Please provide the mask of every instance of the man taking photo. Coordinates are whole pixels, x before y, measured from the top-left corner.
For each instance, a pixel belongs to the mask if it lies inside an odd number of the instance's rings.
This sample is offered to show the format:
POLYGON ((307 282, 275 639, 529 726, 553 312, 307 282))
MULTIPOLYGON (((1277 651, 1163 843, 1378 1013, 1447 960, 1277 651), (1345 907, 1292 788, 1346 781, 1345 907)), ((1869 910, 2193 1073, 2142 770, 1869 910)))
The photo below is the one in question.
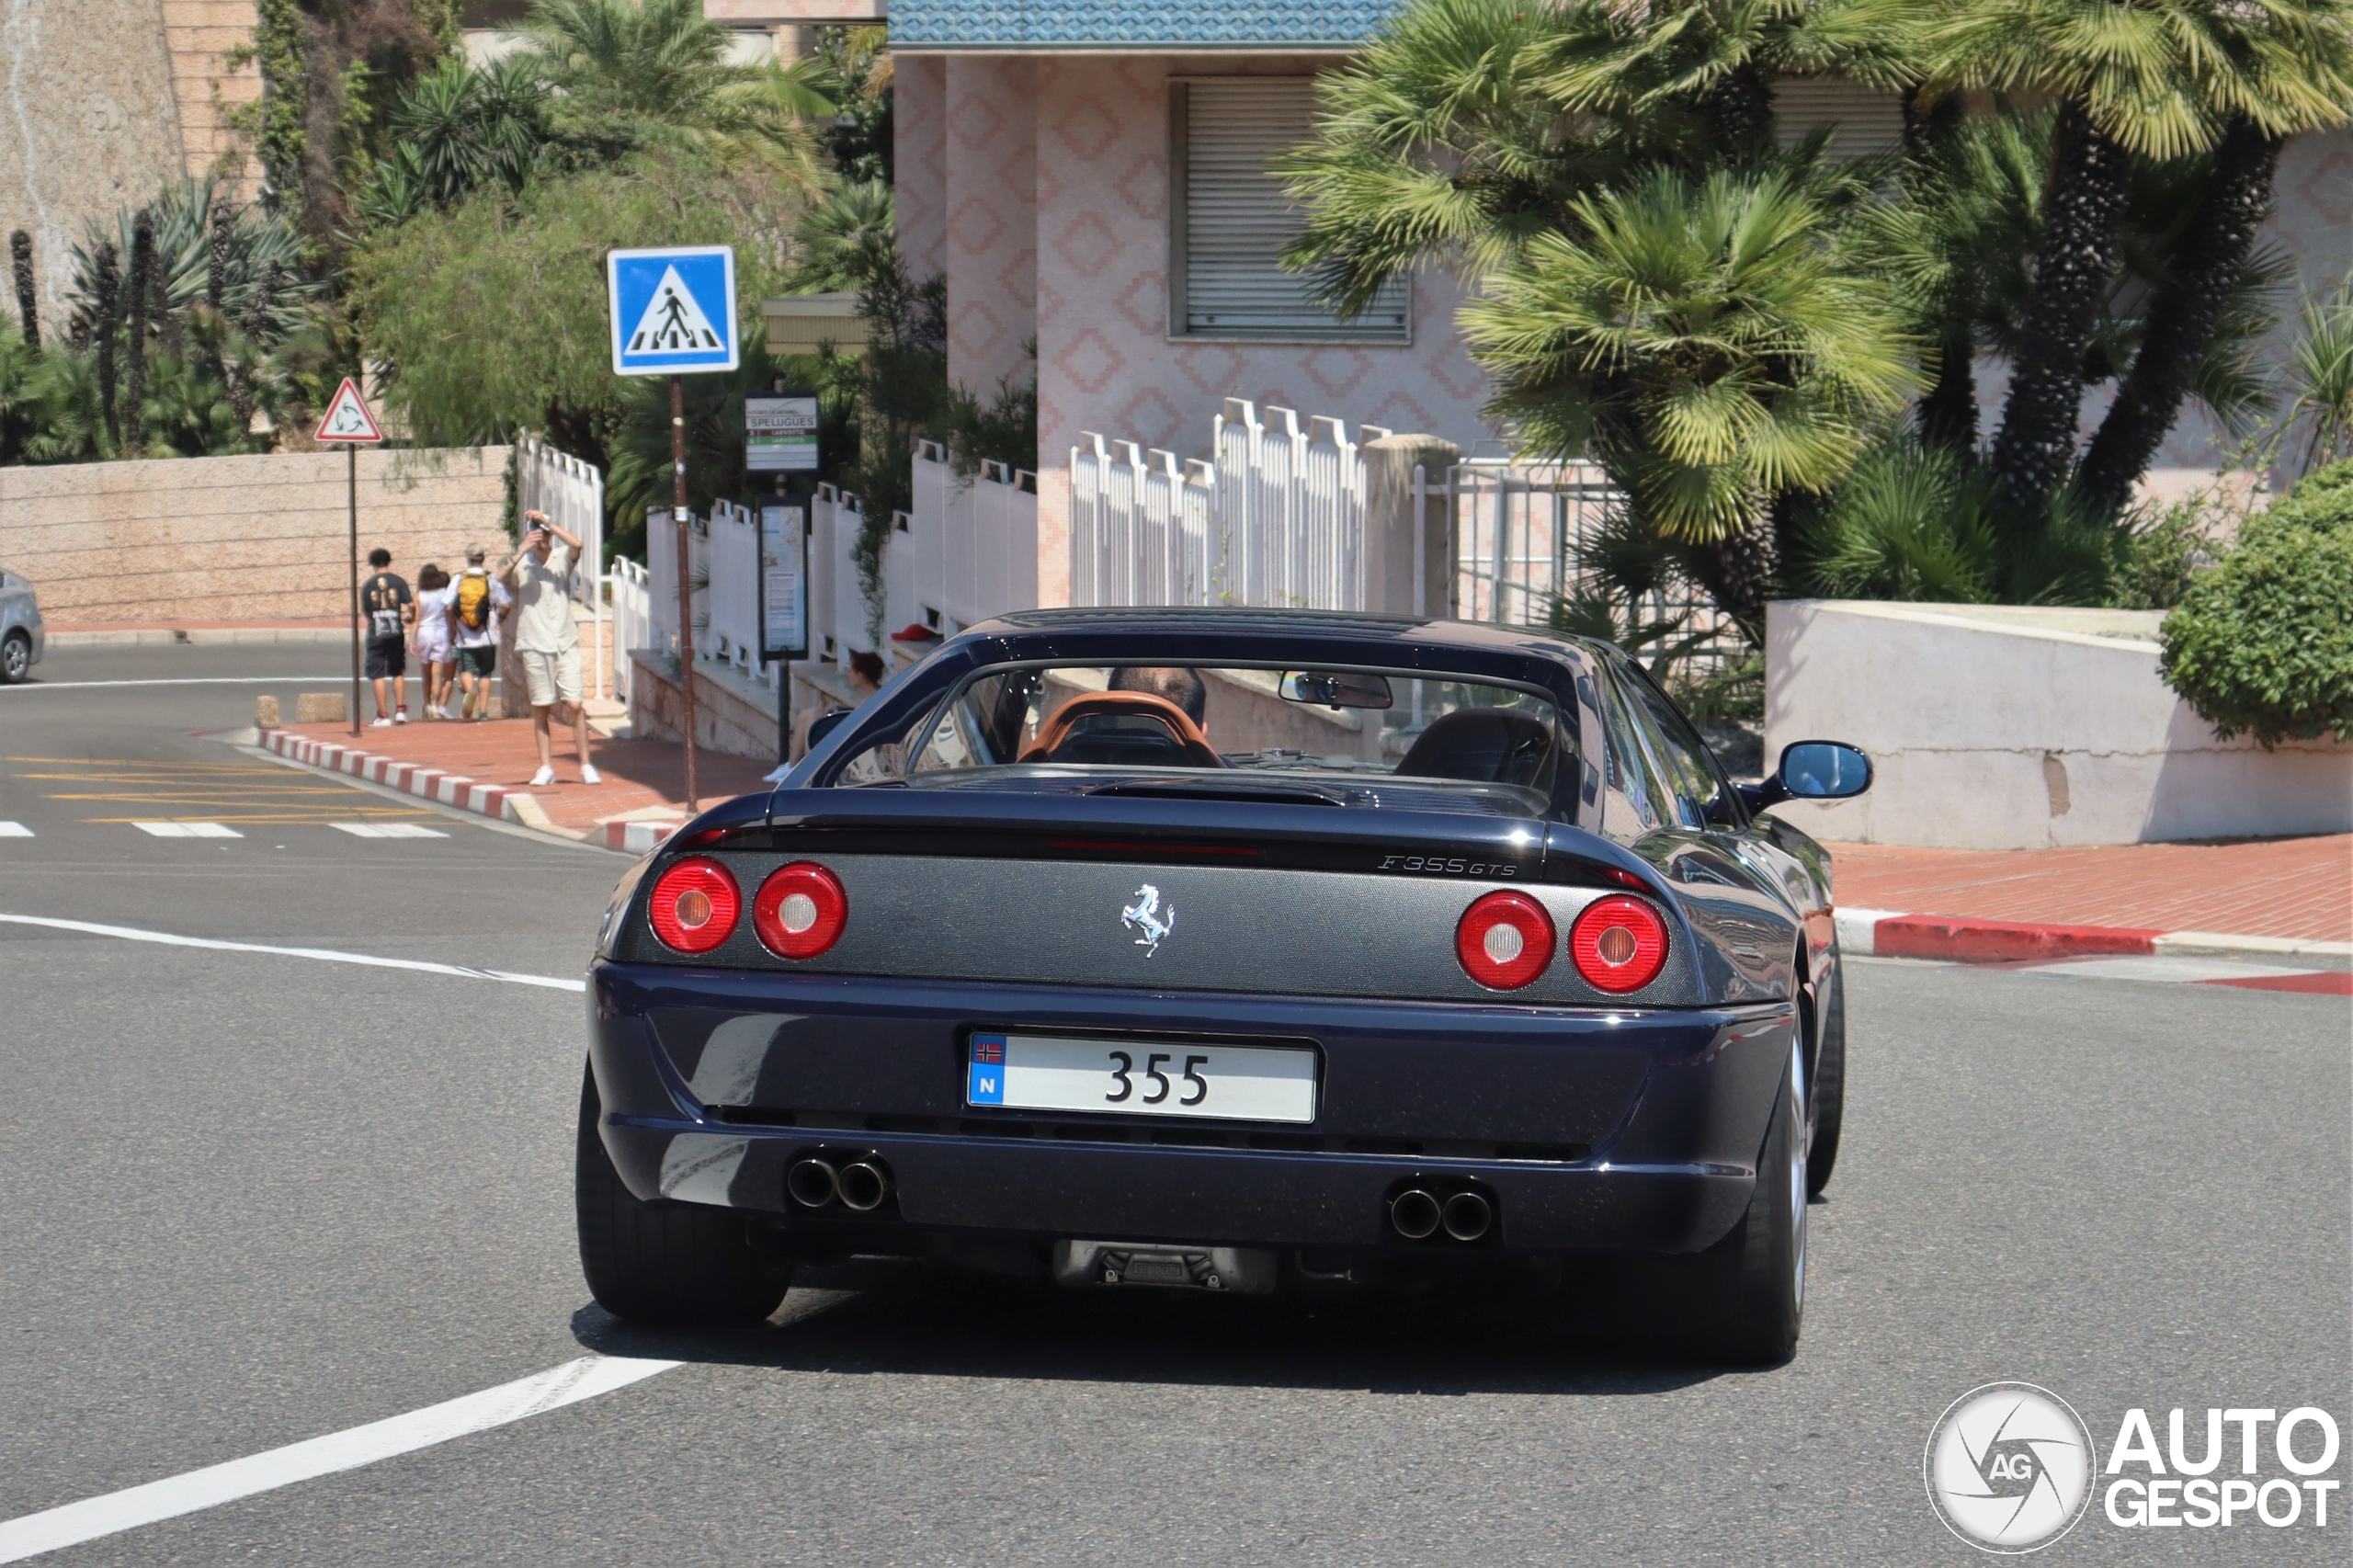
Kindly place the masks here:
POLYGON ((516 657, 523 666, 540 766, 530 785, 537 789, 555 783, 550 721, 559 718, 573 728, 581 781, 593 786, 602 781, 591 762, 588 727, 582 699, 580 644, 566 586, 582 540, 551 522, 545 513, 533 509, 523 514, 529 528, 519 550, 505 573, 513 585, 516 607, 516 657))

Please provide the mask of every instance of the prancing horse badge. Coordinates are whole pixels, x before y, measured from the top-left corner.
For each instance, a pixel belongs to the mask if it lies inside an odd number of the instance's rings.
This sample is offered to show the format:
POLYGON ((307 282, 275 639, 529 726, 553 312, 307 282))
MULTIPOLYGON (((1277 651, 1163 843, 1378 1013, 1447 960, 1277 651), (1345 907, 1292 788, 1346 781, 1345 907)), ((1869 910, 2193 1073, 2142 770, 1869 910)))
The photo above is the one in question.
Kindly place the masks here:
POLYGON ((1121 911, 1122 928, 1140 929, 1143 934, 1135 939, 1135 945, 1147 947, 1147 960, 1154 955, 1161 941, 1174 931, 1177 914, 1172 903, 1167 908, 1164 917, 1161 914, 1161 893, 1153 884, 1143 884, 1138 889, 1134 902, 1121 911))

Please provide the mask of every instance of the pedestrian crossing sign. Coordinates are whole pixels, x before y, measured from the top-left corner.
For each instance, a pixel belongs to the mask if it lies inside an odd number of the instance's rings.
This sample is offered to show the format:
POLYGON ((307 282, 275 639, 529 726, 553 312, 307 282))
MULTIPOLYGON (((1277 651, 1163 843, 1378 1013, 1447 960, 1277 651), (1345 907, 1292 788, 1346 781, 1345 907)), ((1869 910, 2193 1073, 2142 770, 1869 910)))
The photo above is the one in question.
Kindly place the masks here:
POLYGON ((607 255, 614 369, 620 375, 665 375, 685 372, 733 370, 739 366, 733 247, 714 246, 613 250, 607 255))

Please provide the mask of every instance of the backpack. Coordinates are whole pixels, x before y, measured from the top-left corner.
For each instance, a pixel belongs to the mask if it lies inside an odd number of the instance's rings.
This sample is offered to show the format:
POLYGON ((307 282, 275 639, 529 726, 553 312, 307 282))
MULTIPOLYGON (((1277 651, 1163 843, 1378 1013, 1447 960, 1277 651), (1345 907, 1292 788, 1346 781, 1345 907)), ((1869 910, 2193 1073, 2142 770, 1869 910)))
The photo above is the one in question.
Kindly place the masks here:
POLYGON ((490 623, 494 611, 491 579, 487 573, 470 570, 460 575, 453 601, 453 611, 459 621, 469 630, 478 631, 485 629, 490 623))

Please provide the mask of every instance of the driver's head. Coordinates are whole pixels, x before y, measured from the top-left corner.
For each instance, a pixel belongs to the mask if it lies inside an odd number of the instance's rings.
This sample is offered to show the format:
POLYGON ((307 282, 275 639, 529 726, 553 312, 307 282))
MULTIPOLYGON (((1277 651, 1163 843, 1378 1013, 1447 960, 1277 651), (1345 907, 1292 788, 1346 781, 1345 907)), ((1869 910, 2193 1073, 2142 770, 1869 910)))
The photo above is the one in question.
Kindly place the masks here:
POLYGON ((1204 725, 1207 690, 1202 677, 1191 668, 1169 666, 1142 666, 1117 668, 1108 681, 1108 690, 1138 692, 1162 698, 1183 710, 1198 727, 1204 725))

